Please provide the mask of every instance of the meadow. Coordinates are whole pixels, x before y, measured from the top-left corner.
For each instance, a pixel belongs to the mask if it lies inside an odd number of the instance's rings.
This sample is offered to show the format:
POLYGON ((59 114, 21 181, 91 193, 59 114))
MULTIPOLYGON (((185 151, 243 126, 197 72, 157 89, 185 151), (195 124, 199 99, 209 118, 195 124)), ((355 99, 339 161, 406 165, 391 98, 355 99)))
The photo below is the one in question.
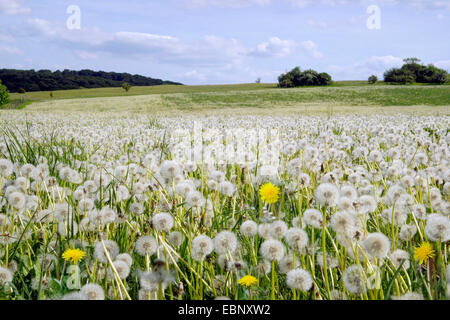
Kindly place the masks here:
POLYGON ((450 242, 450 86, 370 86, 348 83, 328 88, 277 89, 255 84, 250 85, 191 88, 181 86, 145 89, 139 95, 113 96, 113 89, 96 89, 74 92, 56 92, 53 100, 34 92, 34 101, 22 110, 0 110, 0 299, 163 300, 242 299, 273 300, 444 300, 450 298, 449 246, 450 242))

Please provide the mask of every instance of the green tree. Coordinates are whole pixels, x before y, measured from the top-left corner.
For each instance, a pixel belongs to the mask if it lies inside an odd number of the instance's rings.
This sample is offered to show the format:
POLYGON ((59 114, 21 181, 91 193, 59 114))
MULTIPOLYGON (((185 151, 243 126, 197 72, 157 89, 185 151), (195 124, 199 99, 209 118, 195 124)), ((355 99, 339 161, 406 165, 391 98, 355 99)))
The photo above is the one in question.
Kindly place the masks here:
POLYGON ((375 84, 378 80, 377 76, 376 75, 372 75, 368 78, 368 82, 371 84, 375 84))
POLYGON ((2 85, 1 79, 0 82, 0 108, 9 102, 9 92, 6 87, 7 86, 2 85))
POLYGON ((331 85, 332 83, 332 76, 327 73, 324 72, 319 74, 319 84, 322 85, 331 85))
POLYGON ((131 89, 131 85, 129 83, 125 82, 122 84, 122 88, 127 92, 131 89))

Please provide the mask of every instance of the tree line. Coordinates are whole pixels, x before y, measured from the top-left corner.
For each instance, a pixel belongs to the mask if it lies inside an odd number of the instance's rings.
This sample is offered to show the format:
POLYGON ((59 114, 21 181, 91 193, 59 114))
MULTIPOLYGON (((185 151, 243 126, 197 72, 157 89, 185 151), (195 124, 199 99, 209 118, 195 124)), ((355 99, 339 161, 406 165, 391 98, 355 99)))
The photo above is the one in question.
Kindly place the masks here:
POLYGON ((28 92, 35 91, 45 91, 64 90, 86 88, 121 87, 125 82, 132 86, 151 86, 167 84, 176 85, 182 85, 181 83, 152 78, 139 75, 134 75, 127 73, 122 73, 87 70, 74 71, 66 69, 62 71, 38 70, 40 71, 30 70, 0 69, 0 81, 8 88, 10 92, 18 92, 19 90, 28 92))

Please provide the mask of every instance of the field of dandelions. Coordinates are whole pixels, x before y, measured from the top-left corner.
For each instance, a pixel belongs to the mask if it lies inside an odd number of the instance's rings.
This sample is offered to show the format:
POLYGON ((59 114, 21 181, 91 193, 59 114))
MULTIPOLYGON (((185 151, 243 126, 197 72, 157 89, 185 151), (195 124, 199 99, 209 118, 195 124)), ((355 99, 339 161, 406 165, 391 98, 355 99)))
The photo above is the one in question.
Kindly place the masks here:
MULTIPOLYGON (((152 118, 148 116, 125 116, 110 114, 27 114, 10 112, 0 116, 0 299, 180 300, 231 299, 319 300, 450 299, 449 245, 450 241, 450 117, 398 115, 337 116, 330 118, 315 116, 277 117, 264 116, 152 118), (218 164, 174 160, 172 132, 178 128, 192 129, 194 121, 200 121, 206 129, 247 128, 278 129, 281 139, 272 141, 281 150, 276 164, 266 165, 253 150, 245 150, 247 162, 218 164)), ((204 135, 202 144, 207 146, 215 136, 204 135)))

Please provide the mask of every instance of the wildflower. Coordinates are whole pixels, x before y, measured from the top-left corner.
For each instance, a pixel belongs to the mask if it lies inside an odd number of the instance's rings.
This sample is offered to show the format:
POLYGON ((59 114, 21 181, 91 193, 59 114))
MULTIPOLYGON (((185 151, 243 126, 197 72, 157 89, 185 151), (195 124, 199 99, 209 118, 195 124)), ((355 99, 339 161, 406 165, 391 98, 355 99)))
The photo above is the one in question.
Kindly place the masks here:
POLYGON ((18 210, 23 209, 26 203, 26 199, 23 193, 19 192, 12 192, 8 197, 8 201, 12 207, 18 210))
MULTIPOLYGON (((117 271, 117 274, 121 280, 127 278, 130 272, 130 268, 126 261, 121 260, 117 260, 113 262, 114 269, 117 271)), ((112 279, 114 278, 114 273, 112 267, 108 267, 107 273, 109 278, 112 279)))
POLYGON ((11 282, 12 282, 13 278, 13 273, 9 269, 4 267, 0 267, 0 286, 7 284, 11 282))
POLYGON ((360 265, 351 265, 344 271, 343 280, 345 286, 348 291, 353 294, 360 294, 366 292, 367 288, 366 281, 367 280, 365 276, 364 271, 360 265))
POLYGON ((83 259, 86 255, 87 254, 83 251, 79 249, 67 249, 62 255, 62 256, 65 261, 69 261, 75 264, 76 264, 83 259))
POLYGON ((295 268, 297 269, 292 270, 287 273, 286 282, 287 286, 291 288, 292 289, 297 289, 306 292, 310 290, 313 284, 313 280, 310 273, 309 272, 305 270, 300 268, 295 268))
POLYGON ((223 231, 216 235, 214 239, 214 250, 219 254, 233 253, 236 249, 237 245, 237 240, 236 236, 233 232, 229 231, 223 231))
POLYGON ((419 261, 420 264, 427 262, 429 258, 431 258, 435 256, 435 252, 431 244, 427 242, 423 242, 419 247, 414 248, 414 259, 419 261))
POLYGON ((170 232, 168 236, 168 242, 172 245, 176 247, 179 247, 183 241, 184 239, 184 237, 182 233, 178 231, 172 231, 174 232, 170 232))
POLYGON ((243 222, 240 227, 240 231, 244 236, 248 237, 252 237, 256 235, 258 231, 258 226, 256 222, 250 220, 246 220, 248 221, 243 222))
POLYGON ((103 243, 105 247, 111 259, 114 260, 119 253, 119 248, 116 242, 112 240, 104 240, 102 245, 102 242, 100 241, 95 244, 94 252, 94 256, 99 262, 106 263, 108 262, 103 245, 103 243))
POLYGON ((163 231, 168 232, 172 228, 174 224, 174 220, 172 216, 168 213, 158 213, 153 216, 152 220, 152 224, 155 229, 159 231, 163 231))
POLYGON ((228 181, 224 181, 219 183, 219 189, 220 193, 226 196, 230 197, 234 194, 236 190, 236 186, 232 183, 228 181))
POLYGON ((200 235, 193 239, 192 244, 192 252, 194 260, 199 261, 201 261, 205 256, 210 254, 212 251, 214 247, 213 241, 207 236, 205 235, 200 235))
POLYGON ((131 267, 133 260, 129 253, 123 253, 116 256, 116 261, 120 260, 126 262, 129 267, 131 267))
POLYGON ((303 215, 303 221, 305 224, 310 226, 314 228, 318 228, 318 229, 322 228, 323 220, 323 215, 319 210, 310 208, 305 211, 303 215))
POLYGON ((259 191, 260 196, 261 198, 265 203, 272 204, 277 202, 279 197, 280 192, 280 188, 276 186, 275 186, 271 183, 267 183, 263 185, 262 185, 259 191))
POLYGON ((269 232, 272 237, 276 239, 282 238, 286 233, 288 229, 287 225, 284 221, 280 220, 279 220, 272 222, 270 226, 269 232))
POLYGON ((271 261, 275 260, 278 261, 282 259, 285 254, 285 249, 284 245, 278 240, 270 239, 263 242, 260 249, 261 253, 262 256, 266 259, 271 261))
POLYGON ((80 291, 81 294, 87 297, 88 300, 104 300, 105 298, 105 294, 103 289, 100 285, 92 283, 90 283, 83 286, 80 291))
POLYGON ((258 281, 256 277, 249 275, 247 275, 238 280, 238 283, 247 287, 250 287, 258 283, 258 281))
POLYGON ((425 232, 429 240, 434 241, 440 241, 445 242, 450 240, 450 219, 446 217, 439 214, 433 214, 428 216, 427 221, 425 228, 425 232))
POLYGON ((289 229, 286 233, 285 237, 286 241, 291 248, 297 251, 301 251, 302 250, 307 246, 308 242, 308 236, 306 232, 302 229, 294 227, 289 229))
POLYGON ((195 190, 190 192, 189 192, 186 197, 186 207, 187 209, 192 208, 200 208, 205 204, 205 200, 201 192, 195 190))
POLYGON ((405 269, 409 269, 410 265, 409 257, 409 253, 403 250, 399 249, 398 249, 391 253, 389 257, 395 267, 398 268, 404 259, 403 266, 405 269))
POLYGON ((377 258, 384 258, 388 253, 390 246, 390 242, 389 240, 384 234, 380 233, 373 233, 369 235, 368 235, 366 239, 364 240, 363 245, 364 248, 370 256, 377 258))
POLYGON ((155 238, 153 236, 147 235, 148 236, 143 236, 138 239, 135 244, 135 250, 138 254, 142 256, 151 255, 155 253, 157 249, 157 242, 155 238))
POLYGON ((78 291, 74 291, 76 292, 71 292, 64 295, 60 300, 88 300, 88 298, 82 293, 78 291))
POLYGON ((336 205, 338 200, 339 195, 339 191, 337 187, 333 184, 329 183, 323 183, 318 186, 315 193, 316 202, 320 205, 325 206, 332 207, 336 205))

